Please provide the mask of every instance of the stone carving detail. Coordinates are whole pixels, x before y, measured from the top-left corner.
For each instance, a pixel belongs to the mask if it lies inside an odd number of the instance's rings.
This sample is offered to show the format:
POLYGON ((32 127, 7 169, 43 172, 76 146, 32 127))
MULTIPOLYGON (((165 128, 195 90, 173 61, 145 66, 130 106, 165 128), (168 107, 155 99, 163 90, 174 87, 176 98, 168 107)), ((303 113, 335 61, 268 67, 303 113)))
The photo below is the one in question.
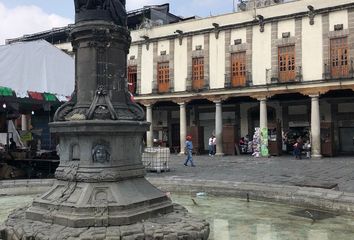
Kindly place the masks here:
POLYGON ((315 23, 315 19, 314 21, 316 14, 314 7, 312 5, 308 5, 307 7, 309 11, 308 14, 309 19, 309 23, 310 25, 314 25, 315 23))
POLYGON ((108 162, 110 162, 111 155, 109 150, 108 147, 102 144, 96 144, 92 150, 92 158, 94 163, 99 163, 104 164, 108 162))
POLYGON ((55 173, 55 177, 58 179, 65 179, 63 178, 74 180, 76 179, 77 171, 77 170, 79 166, 79 162, 77 161, 72 161, 74 162, 70 162, 68 166, 66 167, 61 171, 56 171, 55 173))
POLYGON ((80 161, 80 148, 79 144, 72 144, 70 147, 69 160, 72 161, 80 161))
MULTIPOLYGON (((102 170, 98 172, 87 173, 79 172, 74 175, 66 175, 66 171, 57 171, 55 175, 57 179, 65 181, 70 181, 89 182, 104 182, 102 181, 108 182, 119 181, 123 179, 126 179, 130 177, 131 172, 122 172, 111 170, 102 170)), ((133 170, 135 178, 136 177, 143 177, 145 174, 145 170, 144 168, 136 170, 133 170)))
MULTIPOLYGON (((23 239, 24 235, 28 239, 44 239, 50 233, 58 239, 146 239, 177 239, 176 236, 181 236, 185 239, 194 239, 207 240, 210 232, 209 224, 204 220, 194 218, 189 214, 185 208, 178 205, 174 205, 175 211, 159 218, 151 218, 134 224, 121 226, 96 227, 94 226, 87 228, 79 228, 63 227, 59 225, 47 223, 34 222, 25 218, 25 209, 20 209, 10 214, 9 219, 5 224, 7 228, 0 231, 1 236, 8 236, 8 239, 23 239)), ((95 218, 95 222, 102 221, 106 221, 108 212, 100 210, 99 205, 96 211, 92 214, 95 218)))
POLYGON ((116 113, 109 97, 107 91, 104 86, 99 86, 92 103, 87 113, 86 118, 86 119, 90 120, 95 119, 108 119, 117 120, 118 118, 117 113, 116 113))
POLYGON ((127 15, 125 9, 126 0, 74 0, 77 19, 79 21, 84 21, 96 19, 100 19, 109 21, 113 21, 116 24, 122 26, 126 26, 127 19, 127 15))
POLYGON ((77 96, 76 92, 76 88, 72 95, 70 100, 58 108, 56 112, 55 113, 54 117, 54 121, 64 121, 66 120, 66 116, 71 112, 72 112, 74 107, 76 103, 77 96))
POLYGON ((260 32, 263 33, 265 29, 264 30, 265 24, 264 17, 261 15, 257 15, 256 18, 258 21, 259 27, 260 25, 260 32))

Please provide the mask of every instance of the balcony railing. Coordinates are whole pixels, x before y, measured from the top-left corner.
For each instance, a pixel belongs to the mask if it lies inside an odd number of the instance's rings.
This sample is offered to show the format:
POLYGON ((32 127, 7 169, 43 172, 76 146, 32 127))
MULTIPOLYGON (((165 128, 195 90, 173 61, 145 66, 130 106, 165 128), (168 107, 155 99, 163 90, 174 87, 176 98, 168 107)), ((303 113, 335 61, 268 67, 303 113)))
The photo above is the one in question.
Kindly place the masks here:
POLYGON ((252 85, 252 76, 251 72, 247 71, 246 70, 246 74, 244 83, 239 83, 237 84, 233 83, 232 79, 232 75, 231 73, 227 74, 225 74, 225 88, 239 88, 248 87, 252 85))
POLYGON ((295 73, 292 77, 288 75, 289 76, 285 78, 281 78, 279 73, 278 70, 272 69, 267 69, 266 72, 267 83, 270 84, 283 84, 294 83, 303 81, 303 79, 302 66, 297 66, 295 69, 295 73))
POLYGON ((187 88, 186 90, 190 92, 200 92, 210 90, 210 85, 206 82, 209 82, 207 78, 204 77, 204 82, 203 86, 199 87, 193 87, 193 80, 190 78, 186 78, 186 82, 190 84, 187 84, 187 88))
POLYGON ((324 63, 324 70, 323 77, 325 80, 336 79, 342 79, 353 78, 354 76, 354 60, 352 59, 351 58, 349 62, 350 64, 349 66, 347 65, 332 67, 331 63, 327 62, 328 63, 324 63))

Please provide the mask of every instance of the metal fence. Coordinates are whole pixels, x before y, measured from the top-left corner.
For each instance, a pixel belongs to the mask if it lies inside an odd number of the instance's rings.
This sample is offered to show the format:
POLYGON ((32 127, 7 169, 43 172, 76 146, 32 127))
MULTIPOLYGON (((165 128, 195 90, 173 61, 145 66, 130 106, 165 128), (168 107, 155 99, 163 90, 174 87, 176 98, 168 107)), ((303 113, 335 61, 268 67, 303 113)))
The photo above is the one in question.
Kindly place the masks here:
POLYGON ((147 147, 146 149, 145 147, 142 157, 142 161, 147 171, 157 172, 159 173, 164 171, 165 172, 170 170, 169 167, 170 152, 169 148, 157 147, 147 147))

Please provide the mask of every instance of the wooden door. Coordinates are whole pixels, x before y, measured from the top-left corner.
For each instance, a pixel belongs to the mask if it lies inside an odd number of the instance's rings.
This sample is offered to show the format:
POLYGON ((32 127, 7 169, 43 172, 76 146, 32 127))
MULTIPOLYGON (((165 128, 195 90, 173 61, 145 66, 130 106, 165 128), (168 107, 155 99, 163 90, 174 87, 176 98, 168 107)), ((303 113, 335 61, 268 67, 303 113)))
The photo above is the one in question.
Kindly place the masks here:
POLYGON ((291 45, 293 46, 289 46, 279 47, 278 52, 279 75, 279 81, 281 82, 285 82, 294 81, 295 79, 296 72, 295 71, 295 46, 291 45))
POLYGON ((165 63, 158 63, 158 72, 157 76, 158 80, 158 92, 160 93, 164 93, 169 92, 170 85, 169 76, 169 63, 167 62, 163 62, 165 63))
POLYGON ((223 126, 223 134, 222 138, 223 146, 223 152, 228 155, 235 155, 236 151, 236 144, 238 143, 237 134, 237 129, 236 125, 231 125, 227 124, 223 126))
POLYGON ((128 66, 128 89, 130 93, 135 94, 136 94, 137 78, 137 66, 128 66))
POLYGON ((348 77, 349 75, 349 69, 348 48, 348 42, 347 37, 343 37, 339 38, 331 39, 330 43, 331 61, 331 75, 333 78, 348 77))
POLYGON ((231 56, 231 83, 233 87, 245 86, 246 84, 246 52, 240 52, 236 53, 233 53, 231 56))
POLYGON ((204 128, 199 126, 190 126, 187 130, 187 135, 193 136, 192 137, 193 147, 193 152, 197 154, 202 154, 204 151, 204 128))
POLYGON ((192 88, 195 90, 203 89, 204 87, 204 58, 202 57, 200 58, 193 58, 192 63, 192 88))

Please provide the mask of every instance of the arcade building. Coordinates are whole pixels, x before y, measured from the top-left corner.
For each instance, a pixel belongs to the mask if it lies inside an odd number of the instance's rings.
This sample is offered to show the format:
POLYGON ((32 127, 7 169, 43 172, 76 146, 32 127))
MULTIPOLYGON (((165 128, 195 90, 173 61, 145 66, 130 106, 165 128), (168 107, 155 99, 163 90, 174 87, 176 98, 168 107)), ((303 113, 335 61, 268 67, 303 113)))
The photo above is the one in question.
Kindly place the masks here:
POLYGON ((256 127, 269 128, 269 150, 271 155, 279 155, 291 149, 291 143, 299 137, 311 140, 313 158, 341 154, 354 154, 354 4, 352 0, 298 0, 296 1, 249 1, 239 6, 239 12, 200 19, 196 19, 150 28, 139 29, 131 32, 133 41, 128 58, 128 78, 130 91, 135 95, 135 100, 146 108, 147 120, 152 123, 145 142, 151 147, 156 141, 161 145, 169 147, 176 152, 182 152, 186 135, 192 135, 196 151, 202 153, 207 149, 209 135, 214 134, 217 140, 216 155, 236 154, 239 139, 246 136, 252 138, 256 127))
MULTIPOLYGON (((204 18, 181 18, 169 13, 169 5, 152 6, 128 13, 128 19, 133 25, 131 29, 132 43, 128 57, 127 76, 129 89, 137 102, 146 109, 147 121, 152 123, 146 138, 146 146, 159 145, 169 147, 172 152, 182 152, 186 135, 192 135, 196 153, 204 153, 208 148, 208 139, 213 133, 217 140, 216 150, 218 155, 238 153, 237 145, 242 137, 252 139, 256 127, 268 128, 268 146, 270 155, 278 155, 291 152, 293 143, 298 138, 311 141, 312 157, 333 156, 340 154, 354 154, 354 4, 352 0, 250 0, 239 3, 237 12, 204 18), (146 19, 134 25, 134 19, 146 19)), ((68 52, 72 51, 69 40, 70 26, 62 29, 55 29, 42 33, 11 40, 7 43, 44 39, 52 43, 68 52)))

